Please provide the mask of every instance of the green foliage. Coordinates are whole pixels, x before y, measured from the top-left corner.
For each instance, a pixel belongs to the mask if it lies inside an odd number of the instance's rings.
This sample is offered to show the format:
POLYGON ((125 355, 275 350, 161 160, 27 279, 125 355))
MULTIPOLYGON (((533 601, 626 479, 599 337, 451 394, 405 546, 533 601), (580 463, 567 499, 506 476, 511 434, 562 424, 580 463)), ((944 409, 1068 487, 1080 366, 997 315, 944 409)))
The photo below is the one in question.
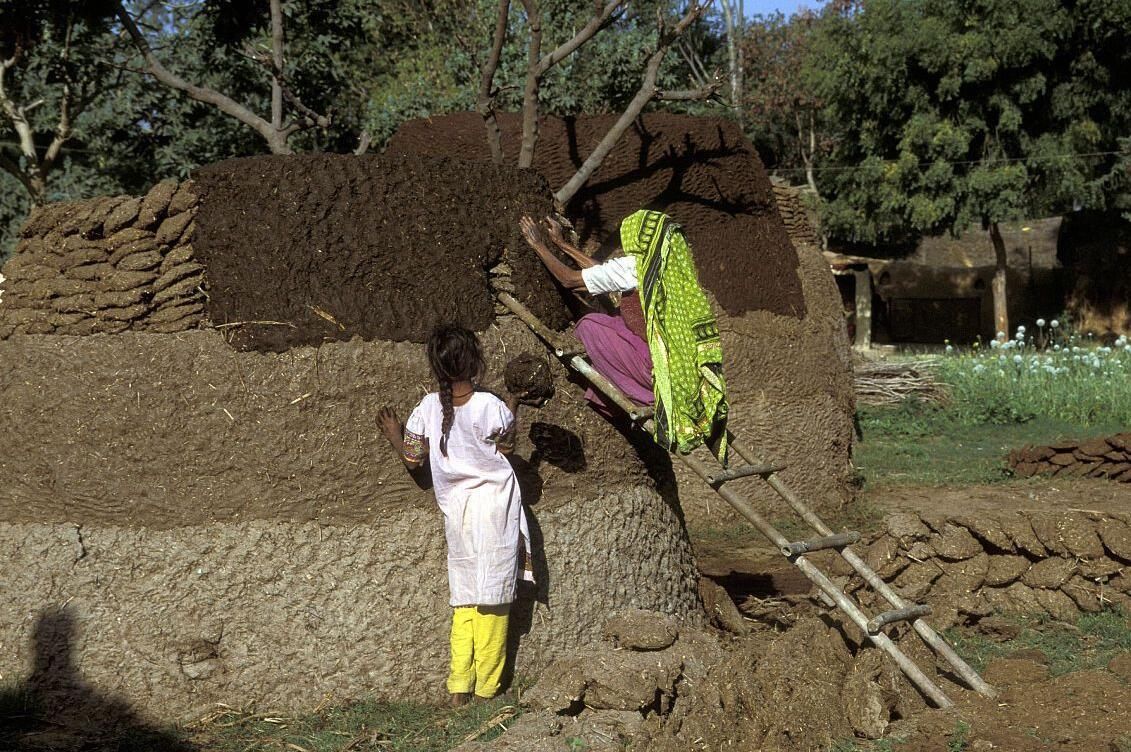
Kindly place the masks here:
POLYGON ((1123 430, 1126 424, 1113 420, 1086 425, 1038 416, 1024 423, 967 423, 952 405, 944 406, 909 401, 895 408, 859 408, 858 419, 863 438, 854 446, 853 460, 864 480, 865 488, 904 486, 960 486, 1009 482, 1005 459, 1010 449, 1026 444, 1041 444, 1065 438, 1085 438, 1092 435, 1105 435, 1123 430))
MULTIPOLYGON (((477 0, 460 13, 444 2, 430 10, 407 14, 401 18, 408 43, 375 67, 370 78, 369 127, 376 143, 385 143, 403 120, 475 109, 481 65, 489 50, 497 6, 496 0, 477 0)), ((672 16, 681 6, 668 0, 635 1, 608 27, 546 74, 538 95, 542 113, 560 115, 619 112, 639 87, 643 62, 655 44, 655 20, 658 10, 672 16)), ((501 111, 520 111, 527 68, 527 24, 519 2, 511 4, 507 40, 493 84, 498 91, 495 107, 501 111)), ((547 53, 573 36, 592 16, 594 3, 580 0, 543 0, 540 4, 542 15, 542 54, 547 53)), ((683 88, 686 78, 677 55, 667 57, 660 77, 661 87, 683 88)))
POLYGON ((968 736, 971 726, 966 722, 960 719, 955 721, 955 727, 950 736, 947 743, 947 752, 962 752, 967 749, 968 740, 968 736))
POLYGON ((805 72, 814 94, 827 102, 826 117, 840 128, 831 159, 845 168, 822 175, 822 194, 828 198, 823 220, 834 236, 867 243, 895 239, 906 233, 934 233, 1015 218, 1061 212, 1076 206, 1104 208, 1126 189, 1127 176, 1115 155, 1095 153, 1117 150, 1131 120, 1131 104, 1126 87, 1113 86, 1114 77, 1131 62, 1131 52, 1112 43, 1107 23, 1131 23, 1131 7, 1110 2, 1061 3, 1056 0, 1002 0, 972 5, 954 0, 864 0, 858 13, 827 16, 820 25, 805 72))
POLYGON ((1006 657, 1019 650, 1036 649, 1046 656, 1051 676, 1057 676, 1076 671, 1100 669, 1106 666, 1115 655, 1131 650, 1131 625, 1126 614, 1117 609, 1109 609, 1097 613, 1080 615, 1074 625, 1056 622, 1046 615, 1007 615, 1003 617, 1022 628, 1017 638, 995 642, 976 632, 967 633, 957 629, 948 630, 945 636, 961 656, 980 672, 996 657, 1006 657))
POLYGON ((1131 347, 1123 336, 1109 346, 1098 345, 1088 337, 1060 334, 1058 328, 1041 330, 1037 335, 1025 334, 1023 326, 1014 339, 984 347, 954 350, 939 362, 938 377, 949 385, 953 401, 950 410, 964 425, 1022 423, 1042 416, 1086 427, 1102 424, 1131 424, 1131 347))

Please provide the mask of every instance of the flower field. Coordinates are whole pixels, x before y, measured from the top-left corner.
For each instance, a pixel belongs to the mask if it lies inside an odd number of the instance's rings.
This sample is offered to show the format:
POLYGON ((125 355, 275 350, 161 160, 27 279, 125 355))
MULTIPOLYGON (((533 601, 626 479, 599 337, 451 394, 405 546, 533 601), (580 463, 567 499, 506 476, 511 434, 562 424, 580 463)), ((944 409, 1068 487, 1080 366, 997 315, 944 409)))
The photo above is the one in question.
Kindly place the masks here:
POLYGON ((1085 427, 1116 424, 1131 425, 1131 344, 1124 335, 1107 346, 1097 343, 1090 337, 1068 332, 1055 320, 1048 322, 1038 318, 1035 333, 1019 327, 1011 339, 1002 333, 987 346, 977 343, 969 349, 947 345, 946 354, 937 364, 937 378, 948 385, 951 399, 948 408, 954 418, 965 425, 1023 423, 1039 417, 1052 419, 1085 427))

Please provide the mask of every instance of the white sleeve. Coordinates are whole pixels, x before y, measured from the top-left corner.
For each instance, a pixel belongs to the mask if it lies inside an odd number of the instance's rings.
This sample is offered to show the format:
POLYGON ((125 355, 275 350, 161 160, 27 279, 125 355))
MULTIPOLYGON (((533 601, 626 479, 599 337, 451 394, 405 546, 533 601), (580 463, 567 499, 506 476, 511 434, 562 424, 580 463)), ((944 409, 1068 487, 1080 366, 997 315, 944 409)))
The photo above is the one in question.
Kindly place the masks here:
POLYGON ((612 259, 602 264, 584 269, 581 272, 587 291, 592 294, 619 292, 626 292, 636 288, 638 283, 635 258, 627 256, 612 259))

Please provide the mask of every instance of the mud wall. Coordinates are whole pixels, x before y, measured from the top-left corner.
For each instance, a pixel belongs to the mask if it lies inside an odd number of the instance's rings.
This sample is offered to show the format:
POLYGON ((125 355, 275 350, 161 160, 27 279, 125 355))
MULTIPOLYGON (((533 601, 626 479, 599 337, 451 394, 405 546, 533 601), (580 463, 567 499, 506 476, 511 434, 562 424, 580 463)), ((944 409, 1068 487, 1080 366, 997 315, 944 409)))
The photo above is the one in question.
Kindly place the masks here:
POLYGON ((1065 217, 1057 245, 1057 258, 1069 271, 1071 286, 1067 296, 1066 306, 1077 329, 1112 338, 1122 334, 1131 334, 1131 227, 1131 223, 1117 212, 1084 211, 1071 213, 1065 217))
POLYGON ((1104 438, 1100 437, 1082 441, 1065 440, 1052 445, 1026 446, 1010 452, 1007 463, 1019 477, 1031 477, 1035 475, 1052 476, 1105 478, 1131 484, 1131 431, 1104 438))
MULTIPOLYGON (((168 335, 126 332, 111 336, 14 336, 0 343, 0 391, 5 395, 0 430, 6 439, 0 462, 0 546, 8 553, 3 577, 7 606, 0 615, 0 673, 15 681, 48 667, 35 684, 55 688, 60 707, 70 701, 66 654, 87 684, 116 693, 158 718, 187 718, 214 701, 292 711, 316 705, 328 693, 340 698, 375 695, 428 701, 443 698, 449 621, 442 525, 430 491, 416 487, 375 430, 376 412, 388 402, 404 416, 429 386, 423 348, 412 344, 351 341, 264 355, 232 350, 218 332, 200 330, 168 335), (36 639, 36 623, 63 612, 75 623, 72 645, 36 639)), ((558 394, 543 410, 523 410, 517 466, 532 518, 539 590, 515 606, 519 672, 533 672, 552 658, 596 638, 606 613, 632 605, 688 616, 698 612, 697 575, 676 502, 659 494, 635 448, 587 409, 555 363, 558 394)), ((483 333, 494 385, 500 386, 503 363, 517 353, 541 349, 526 329, 506 320, 483 333)))
MULTIPOLYGON (((619 221, 642 206, 666 210, 682 223, 693 246, 700 280, 717 302, 724 349, 724 365, 732 402, 732 425, 749 445, 788 467, 782 474, 788 483, 819 510, 839 507, 850 495, 851 418, 854 408, 849 347, 839 296, 831 272, 816 246, 792 243, 786 233, 769 179, 754 150, 732 122, 652 112, 638 120, 566 209, 585 239, 600 243, 604 253, 617 245, 619 221)), ((613 116, 542 119, 534 165, 555 189, 564 184, 611 125, 613 116)), ((482 119, 473 112, 405 123, 389 144, 389 154, 446 154, 471 159, 488 159, 482 119)), ((692 520, 725 521, 730 509, 679 466, 681 501, 692 520)), ((740 489, 765 510, 780 510, 780 501, 759 481, 738 481, 740 489)), ((517 153, 521 123, 516 115, 502 115, 503 147, 509 156, 517 153)))
MULTIPOLYGON (((956 624, 973 623, 996 612, 1047 613, 1055 619, 1072 622, 1080 611, 1095 612, 1110 606, 1131 607, 1131 577, 1123 572, 1131 562, 1131 516, 1125 514, 1072 511, 1019 511, 967 516, 900 513, 887 517, 884 531, 869 541, 864 559, 906 598, 933 606, 930 623, 940 631, 956 624)), ((850 572, 839 558, 829 561, 837 574, 847 577, 850 572)), ((855 574, 847 583, 851 591, 861 586, 855 574)), ((861 589, 859 594, 869 600, 874 597, 861 589)))
POLYGON ((799 189, 782 183, 772 182, 772 188, 776 204, 784 226, 789 237, 795 245, 806 244, 820 248, 820 241, 813 226, 810 221, 804 206, 799 189))
POLYGON ((195 261, 192 244, 197 199, 190 182, 160 181, 143 197, 104 197, 91 200, 50 204, 34 209, 22 230, 14 254, 3 266, 4 293, 0 310, 0 339, 15 334, 72 334, 113 333, 126 330, 165 332, 183 331, 198 326, 203 319, 202 266, 195 261))

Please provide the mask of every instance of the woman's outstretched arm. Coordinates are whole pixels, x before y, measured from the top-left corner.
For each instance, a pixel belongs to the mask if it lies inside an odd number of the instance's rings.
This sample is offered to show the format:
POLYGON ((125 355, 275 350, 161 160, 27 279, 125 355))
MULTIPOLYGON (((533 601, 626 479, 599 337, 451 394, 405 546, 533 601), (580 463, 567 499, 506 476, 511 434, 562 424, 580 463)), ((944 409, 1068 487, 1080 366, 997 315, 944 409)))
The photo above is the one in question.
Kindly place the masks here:
POLYGON ((583 269, 598 265, 597 261, 572 244, 565 236, 561 225, 553 218, 547 217, 545 221, 549 237, 558 248, 568 255, 583 269))
POLYGON ((572 291, 579 292, 586 292, 586 286, 580 270, 570 268, 557 258, 543 238, 541 231, 533 219, 525 215, 520 221, 520 226, 524 237, 554 278, 561 284, 572 291))

